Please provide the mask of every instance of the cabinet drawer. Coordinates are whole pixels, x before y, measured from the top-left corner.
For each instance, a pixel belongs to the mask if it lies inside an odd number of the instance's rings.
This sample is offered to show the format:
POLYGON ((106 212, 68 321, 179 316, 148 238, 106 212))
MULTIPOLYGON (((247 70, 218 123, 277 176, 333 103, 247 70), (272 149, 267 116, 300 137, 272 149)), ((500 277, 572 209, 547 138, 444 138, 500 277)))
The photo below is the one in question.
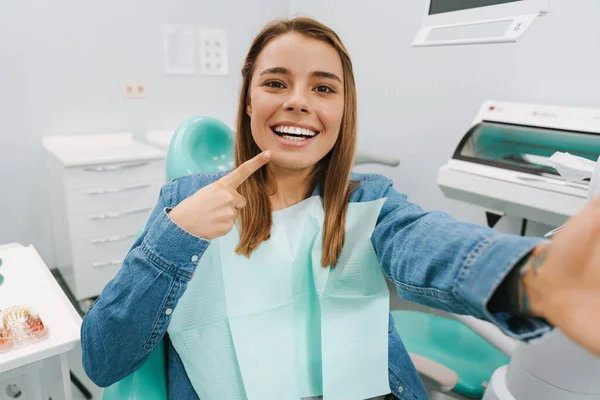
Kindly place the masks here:
POLYGON ((129 251, 135 240, 135 233, 131 232, 99 238, 72 238, 73 246, 72 250, 73 254, 73 262, 75 269, 83 271, 90 269, 95 269, 115 266, 120 266, 129 251))
POLYGON ((94 239, 72 238, 72 245, 74 274, 77 298, 86 298, 98 296, 109 281, 114 278, 121 267, 124 260, 134 242, 135 233, 134 232, 94 239))
POLYGON ((164 160, 149 160, 147 161, 135 161, 124 163, 120 163, 97 165, 73 168, 68 168, 65 173, 66 185, 67 191, 84 188, 99 188, 121 186, 119 185, 130 184, 152 181, 166 181, 165 164, 164 160))
POLYGON ((102 213, 91 215, 86 215, 70 216, 69 220, 70 236, 74 239, 96 239, 121 235, 122 234, 130 234, 139 230, 147 221, 154 207, 153 205, 134 208, 130 208, 115 212, 102 213))
POLYGON ((101 267, 83 269, 78 266, 74 270, 74 290, 76 298, 80 300, 99 296, 106 285, 116 276, 122 265, 122 263, 115 262, 101 267))
POLYGON ((139 181, 134 183, 124 184, 117 184, 115 183, 104 186, 97 186, 90 188, 82 188, 71 191, 67 194, 68 210, 68 215, 84 215, 87 217, 97 217, 102 218, 103 215, 111 214, 154 206, 158 201, 160 190, 164 183, 161 179, 153 181, 139 181))

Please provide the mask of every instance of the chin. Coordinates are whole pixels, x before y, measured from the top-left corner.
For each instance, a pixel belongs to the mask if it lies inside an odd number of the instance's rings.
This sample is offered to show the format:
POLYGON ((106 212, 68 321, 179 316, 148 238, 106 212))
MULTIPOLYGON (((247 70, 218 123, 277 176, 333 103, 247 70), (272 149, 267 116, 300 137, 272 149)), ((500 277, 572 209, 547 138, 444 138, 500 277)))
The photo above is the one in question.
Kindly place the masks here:
POLYGON ((278 155, 274 154, 270 163, 276 165, 277 167, 292 170, 302 170, 311 169, 315 167, 318 161, 314 160, 295 159, 293 158, 277 156, 278 155))

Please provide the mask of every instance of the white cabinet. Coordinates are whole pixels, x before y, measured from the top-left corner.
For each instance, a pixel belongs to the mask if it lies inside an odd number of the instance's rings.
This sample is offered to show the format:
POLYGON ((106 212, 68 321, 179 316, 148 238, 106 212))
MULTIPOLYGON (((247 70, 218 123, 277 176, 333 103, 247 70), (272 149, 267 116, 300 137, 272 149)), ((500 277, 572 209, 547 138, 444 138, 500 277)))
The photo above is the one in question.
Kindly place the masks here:
POLYGON ((170 144, 172 138, 174 134, 174 130, 169 131, 148 131, 146 134, 146 141, 152 145, 161 149, 165 151, 168 151, 170 144))
POLYGON ((67 353, 79 344, 80 336, 81 318, 69 301, 46 265, 33 246, 26 247, 19 244, 0 245, 0 258, 3 262, 1 271, 5 278, 0 287, 0 309, 18 305, 27 305, 34 309, 39 315, 44 325, 49 331, 49 335, 42 341, 0 354, 0 400, 10 399, 29 400, 47 399, 62 400, 70 400, 72 396, 67 353))
POLYGON ((160 189, 166 180, 165 165, 165 152, 135 141, 130 133, 117 134, 60 136, 43 138, 47 156, 46 180, 48 191, 56 265, 78 301, 98 296, 107 282, 115 276, 135 239, 136 232, 147 220, 158 199, 160 189))

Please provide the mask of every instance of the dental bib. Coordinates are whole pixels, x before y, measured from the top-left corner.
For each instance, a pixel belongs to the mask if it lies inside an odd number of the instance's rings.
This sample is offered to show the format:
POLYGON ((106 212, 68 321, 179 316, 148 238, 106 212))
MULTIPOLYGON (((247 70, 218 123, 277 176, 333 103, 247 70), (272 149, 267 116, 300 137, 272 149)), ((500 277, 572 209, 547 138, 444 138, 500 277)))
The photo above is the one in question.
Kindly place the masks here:
POLYGON ((173 345, 180 357, 193 387, 201 400, 293 400, 322 395, 324 400, 362 400, 389 393, 388 370, 388 338, 389 292, 371 242, 371 236, 385 199, 363 203, 350 203, 347 214, 345 244, 335 268, 322 268, 321 263, 324 214, 321 197, 314 196, 293 206, 273 213, 272 237, 260 245, 249 258, 234 253, 240 237, 236 226, 225 236, 212 241, 200 260, 195 273, 173 314, 168 331, 173 345))

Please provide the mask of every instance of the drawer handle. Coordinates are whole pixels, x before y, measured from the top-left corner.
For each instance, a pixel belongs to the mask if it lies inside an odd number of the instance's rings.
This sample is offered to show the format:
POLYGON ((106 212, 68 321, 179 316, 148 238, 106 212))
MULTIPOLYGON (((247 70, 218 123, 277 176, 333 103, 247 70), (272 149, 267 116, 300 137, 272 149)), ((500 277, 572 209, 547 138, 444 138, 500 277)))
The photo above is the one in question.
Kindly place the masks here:
POLYGON ((93 189, 87 190, 84 192, 88 195, 98 195, 118 193, 122 192, 142 189, 150 187, 152 185, 149 183, 142 184, 138 184, 124 187, 116 188, 111 188, 93 189))
POLYGON ((114 218, 118 218, 131 215, 150 211, 153 207, 143 207, 145 208, 140 208, 123 211, 122 212, 102 213, 93 215, 89 215, 88 218, 90 220, 98 220, 114 218))
POLYGON ((114 171, 126 169, 137 168, 145 166, 151 164, 148 162, 144 162, 140 163, 120 164, 95 167, 90 167, 84 168, 84 171, 93 172, 101 172, 114 171))
POLYGON ((132 234, 128 234, 122 235, 109 237, 107 238, 91 239, 90 242, 92 244, 99 244, 117 242, 133 238, 137 235, 134 233, 130 233, 132 234))
POLYGON ((123 260, 111 260, 113 261, 98 262, 92 263, 92 267, 97 268, 116 265, 121 265, 123 262, 123 260))

